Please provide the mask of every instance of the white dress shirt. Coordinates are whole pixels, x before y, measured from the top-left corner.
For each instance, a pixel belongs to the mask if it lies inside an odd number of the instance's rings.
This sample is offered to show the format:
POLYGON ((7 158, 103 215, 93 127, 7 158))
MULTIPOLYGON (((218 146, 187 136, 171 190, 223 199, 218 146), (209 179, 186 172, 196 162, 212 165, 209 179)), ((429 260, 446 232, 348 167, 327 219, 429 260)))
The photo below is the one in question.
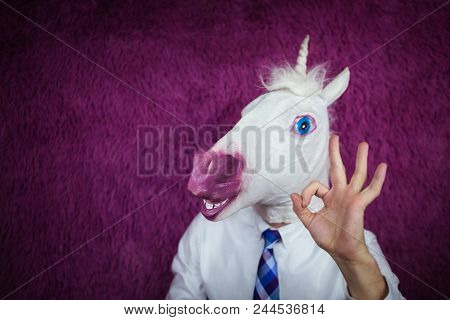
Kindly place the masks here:
MULTIPOLYGON (((264 242, 261 232, 271 227, 251 208, 246 208, 236 213, 231 217, 219 222, 210 222, 200 214, 195 217, 180 241, 177 253, 172 264, 172 270, 175 275, 166 299, 252 299, 257 275, 258 264, 263 250, 264 242)), ((333 259, 315 243, 307 229, 298 221, 279 228, 282 240, 276 243, 273 249, 278 269, 280 299, 351 299, 345 279, 333 259)), ((382 252, 374 234, 365 230, 366 244, 385 278, 389 288, 389 293, 385 299, 404 299, 398 288, 399 281, 390 268, 388 263, 382 252)))

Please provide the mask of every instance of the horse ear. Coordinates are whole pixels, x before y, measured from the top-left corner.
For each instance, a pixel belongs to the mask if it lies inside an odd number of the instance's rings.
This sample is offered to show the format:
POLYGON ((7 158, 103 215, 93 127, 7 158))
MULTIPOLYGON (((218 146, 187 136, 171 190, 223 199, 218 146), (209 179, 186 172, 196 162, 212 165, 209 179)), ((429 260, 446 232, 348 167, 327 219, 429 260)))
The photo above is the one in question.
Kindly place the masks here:
POLYGON ((323 99, 327 102, 327 106, 331 105, 335 101, 344 93, 348 86, 350 74, 348 67, 347 67, 337 76, 322 90, 321 95, 323 99))

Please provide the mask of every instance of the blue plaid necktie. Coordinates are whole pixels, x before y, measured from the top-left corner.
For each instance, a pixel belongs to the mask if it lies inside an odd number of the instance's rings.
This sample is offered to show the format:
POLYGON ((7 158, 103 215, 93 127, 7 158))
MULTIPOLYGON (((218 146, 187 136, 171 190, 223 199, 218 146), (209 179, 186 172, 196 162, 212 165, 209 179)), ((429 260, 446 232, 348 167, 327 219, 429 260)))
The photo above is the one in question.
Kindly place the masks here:
POLYGON ((265 241, 263 252, 259 263, 255 288, 253 298, 255 300, 280 300, 277 266, 273 251, 273 246, 282 238, 277 230, 266 229, 262 234, 265 241))

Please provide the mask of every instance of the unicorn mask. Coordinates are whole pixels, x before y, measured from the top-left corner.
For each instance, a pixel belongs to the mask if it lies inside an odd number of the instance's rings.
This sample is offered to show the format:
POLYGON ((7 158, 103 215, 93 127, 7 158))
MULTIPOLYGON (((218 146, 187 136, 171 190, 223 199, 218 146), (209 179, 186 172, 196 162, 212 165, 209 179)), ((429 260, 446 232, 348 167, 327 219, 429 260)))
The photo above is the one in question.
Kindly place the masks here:
MULTIPOLYGON (((212 221, 222 220, 251 205, 269 223, 291 222, 298 219, 293 211, 289 193, 300 192, 313 180, 317 180, 328 186, 329 159, 328 155, 329 123, 328 107, 345 92, 348 85, 350 73, 347 67, 333 80, 324 87, 325 70, 321 65, 307 72, 306 66, 309 37, 307 36, 302 43, 295 67, 278 68, 273 71, 266 87, 268 92, 258 97, 244 108, 238 123, 207 152, 195 156, 193 169, 188 185, 188 190, 203 200, 201 211, 206 218, 212 221)), ((311 206, 320 206, 320 200, 316 197, 311 206)))

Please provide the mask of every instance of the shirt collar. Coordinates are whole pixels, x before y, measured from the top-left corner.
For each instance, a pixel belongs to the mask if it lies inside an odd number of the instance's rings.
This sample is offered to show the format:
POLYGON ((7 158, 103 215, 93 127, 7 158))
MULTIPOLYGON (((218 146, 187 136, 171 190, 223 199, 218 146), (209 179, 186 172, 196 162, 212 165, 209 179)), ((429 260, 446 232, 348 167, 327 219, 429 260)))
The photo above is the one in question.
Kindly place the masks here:
POLYGON ((289 246, 295 239, 298 236, 306 230, 306 229, 300 220, 291 223, 287 225, 283 226, 279 228, 273 228, 258 214, 254 211, 255 221, 255 233, 258 240, 262 239, 262 232, 268 228, 279 231, 282 240, 281 243, 285 248, 289 248, 289 246))

